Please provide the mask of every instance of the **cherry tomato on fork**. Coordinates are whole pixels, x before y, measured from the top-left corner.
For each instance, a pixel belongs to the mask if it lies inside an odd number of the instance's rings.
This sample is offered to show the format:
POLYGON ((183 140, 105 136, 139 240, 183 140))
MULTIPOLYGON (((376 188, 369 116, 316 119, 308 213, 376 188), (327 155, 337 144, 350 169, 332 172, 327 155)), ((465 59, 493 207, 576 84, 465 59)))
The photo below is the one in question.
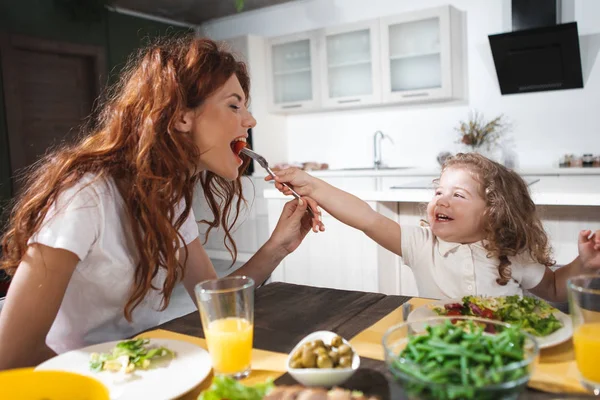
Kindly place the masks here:
POLYGON ((233 152, 237 155, 239 155, 242 149, 246 147, 246 143, 242 141, 237 141, 233 143, 233 152))

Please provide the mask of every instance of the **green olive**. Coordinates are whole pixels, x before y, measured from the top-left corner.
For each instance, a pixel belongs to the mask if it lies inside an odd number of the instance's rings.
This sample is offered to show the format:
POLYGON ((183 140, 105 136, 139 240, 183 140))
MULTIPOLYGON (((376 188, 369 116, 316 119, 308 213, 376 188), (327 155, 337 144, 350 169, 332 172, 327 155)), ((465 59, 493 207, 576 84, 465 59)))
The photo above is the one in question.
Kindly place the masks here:
POLYGON ((342 356, 346 355, 350 354, 350 355, 352 354, 352 350, 350 346, 346 344, 343 344, 338 347, 338 351, 341 357, 342 356))
POLYGON ((309 342, 304 343, 303 347, 306 348, 312 349, 316 347, 315 343, 313 341, 309 341, 309 342))
POLYGON ((319 355, 317 359, 317 367, 320 368, 333 368, 333 363, 331 359, 328 355, 324 354, 326 355, 319 355))
POLYGON ((291 360, 290 363, 290 367, 293 368, 297 369, 298 368, 303 368, 302 360, 301 359, 297 359, 295 360, 291 360))
POLYGON ((333 337, 331 341, 331 346, 336 347, 338 347, 343 344, 343 340, 341 336, 337 335, 333 337))
POLYGON ((302 360, 301 360, 304 367, 305 368, 315 368, 316 366, 317 354, 314 352, 312 348, 304 347, 302 354, 302 360))
POLYGON ((313 345, 314 343, 314 347, 324 347, 325 345, 323 341, 324 340, 319 339, 315 339, 317 340, 314 340, 313 345))
POLYGON ((341 356, 339 360, 339 366, 342 368, 350 368, 352 365, 352 356, 347 356, 347 355, 345 356, 341 356))
POLYGON ((302 349, 298 349, 292 356, 292 360, 300 360, 302 357, 302 349))
POLYGON ((314 349, 314 352, 318 355, 327 355, 328 352, 327 351, 324 347, 318 347, 314 349))
POLYGON ((338 363, 339 365, 339 361, 340 357, 338 352, 333 350, 328 353, 335 367, 338 363))

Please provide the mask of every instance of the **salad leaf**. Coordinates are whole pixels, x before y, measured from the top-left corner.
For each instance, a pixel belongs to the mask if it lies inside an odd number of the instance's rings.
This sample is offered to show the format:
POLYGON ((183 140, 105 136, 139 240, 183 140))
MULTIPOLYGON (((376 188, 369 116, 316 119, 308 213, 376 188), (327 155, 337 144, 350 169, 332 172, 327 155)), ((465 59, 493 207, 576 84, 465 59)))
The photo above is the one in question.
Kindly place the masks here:
POLYGON ((224 376, 215 376, 211 387, 207 390, 201 393, 197 400, 220 400, 224 399, 231 400, 261 400, 275 387, 271 379, 263 383, 259 383, 251 386, 247 386, 230 377, 224 376))
POLYGON ((563 325, 553 314, 556 310, 546 302, 538 298, 515 296, 498 297, 466 296, 462 298, 462 303, 447 304, 443 307, 434 307, 433 311, 440 315, 462 315, 493 319, 520 326, 520 328, 533 335, 542 337, 550 334, 563 327, 563 325))
POLYGON ((161 359, 168 356, 175 357, 174 352, 165 347, 153 347, 149 346, 150 340, 139 338, 120 342, 108 353, 91 353, 89 366, 92 371, 97 372, 105 370, 116 372, 117 371, 123 371, 128 374, 136 369, 149 369, 153 360, 161 359))

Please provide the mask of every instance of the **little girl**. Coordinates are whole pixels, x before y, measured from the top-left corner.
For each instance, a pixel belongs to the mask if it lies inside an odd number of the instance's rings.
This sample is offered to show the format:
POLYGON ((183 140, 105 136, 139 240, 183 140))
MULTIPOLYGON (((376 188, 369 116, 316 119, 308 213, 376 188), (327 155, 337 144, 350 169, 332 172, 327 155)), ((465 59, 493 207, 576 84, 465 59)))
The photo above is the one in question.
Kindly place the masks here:
POLYGON ((363 201, 298 169, 288 169, 277 172, 276 187, 286 195, 290 191, 280 183, 290 183, 300 195, 312 197, 328 212, 342 222, 362 231, 380 245, 402 257, 414 273, 420 296, 431 298, 454 298, 470 295, 500 296, 522 294, 524 289, 549 301, 558 302, 566 301, 566 282, 569 277, 600 268, 600 230, 593 235, 590 230, 580 232, 578 243, 579 255, 573 262, 555 271, 547 267, 554 264, 549 243, 526 184, 518 174, 476 153, 460 154, 445 161, 440 178, 435 180, 436 186, 435 193, 427 208, 428 227, 404 226, 376 212, 363 201))

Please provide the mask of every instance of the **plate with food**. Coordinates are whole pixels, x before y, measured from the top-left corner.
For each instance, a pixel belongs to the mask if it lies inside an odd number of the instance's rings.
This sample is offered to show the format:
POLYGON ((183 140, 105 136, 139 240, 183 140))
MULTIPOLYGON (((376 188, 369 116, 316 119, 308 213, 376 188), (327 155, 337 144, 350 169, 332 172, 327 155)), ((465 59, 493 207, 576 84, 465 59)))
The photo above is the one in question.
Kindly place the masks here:
POLYGON ((440 300, 417 308, 410 313, 406 321, 410 322, 438 316, 470 316, 495 320, 511 324, 520 325, 521 329, 535 336, 541 348, 551 347, 561 343, 572 337, 573 329, 571 318, 542 300, 537 298, 514 295, 502 297, 466 296, 461 299, 452 299, 440 300))
POLYGON ((130 340, 109 342, 95 345, 61 354, 39 365, 35 370, 57 370, 73 372, 93 377, 103 383, 109 390, 111 399, 173 399, 185 394, 203 381, 211 372, 211 360, 207 351, 196 345, 179 340, 138 338, 130 340))

